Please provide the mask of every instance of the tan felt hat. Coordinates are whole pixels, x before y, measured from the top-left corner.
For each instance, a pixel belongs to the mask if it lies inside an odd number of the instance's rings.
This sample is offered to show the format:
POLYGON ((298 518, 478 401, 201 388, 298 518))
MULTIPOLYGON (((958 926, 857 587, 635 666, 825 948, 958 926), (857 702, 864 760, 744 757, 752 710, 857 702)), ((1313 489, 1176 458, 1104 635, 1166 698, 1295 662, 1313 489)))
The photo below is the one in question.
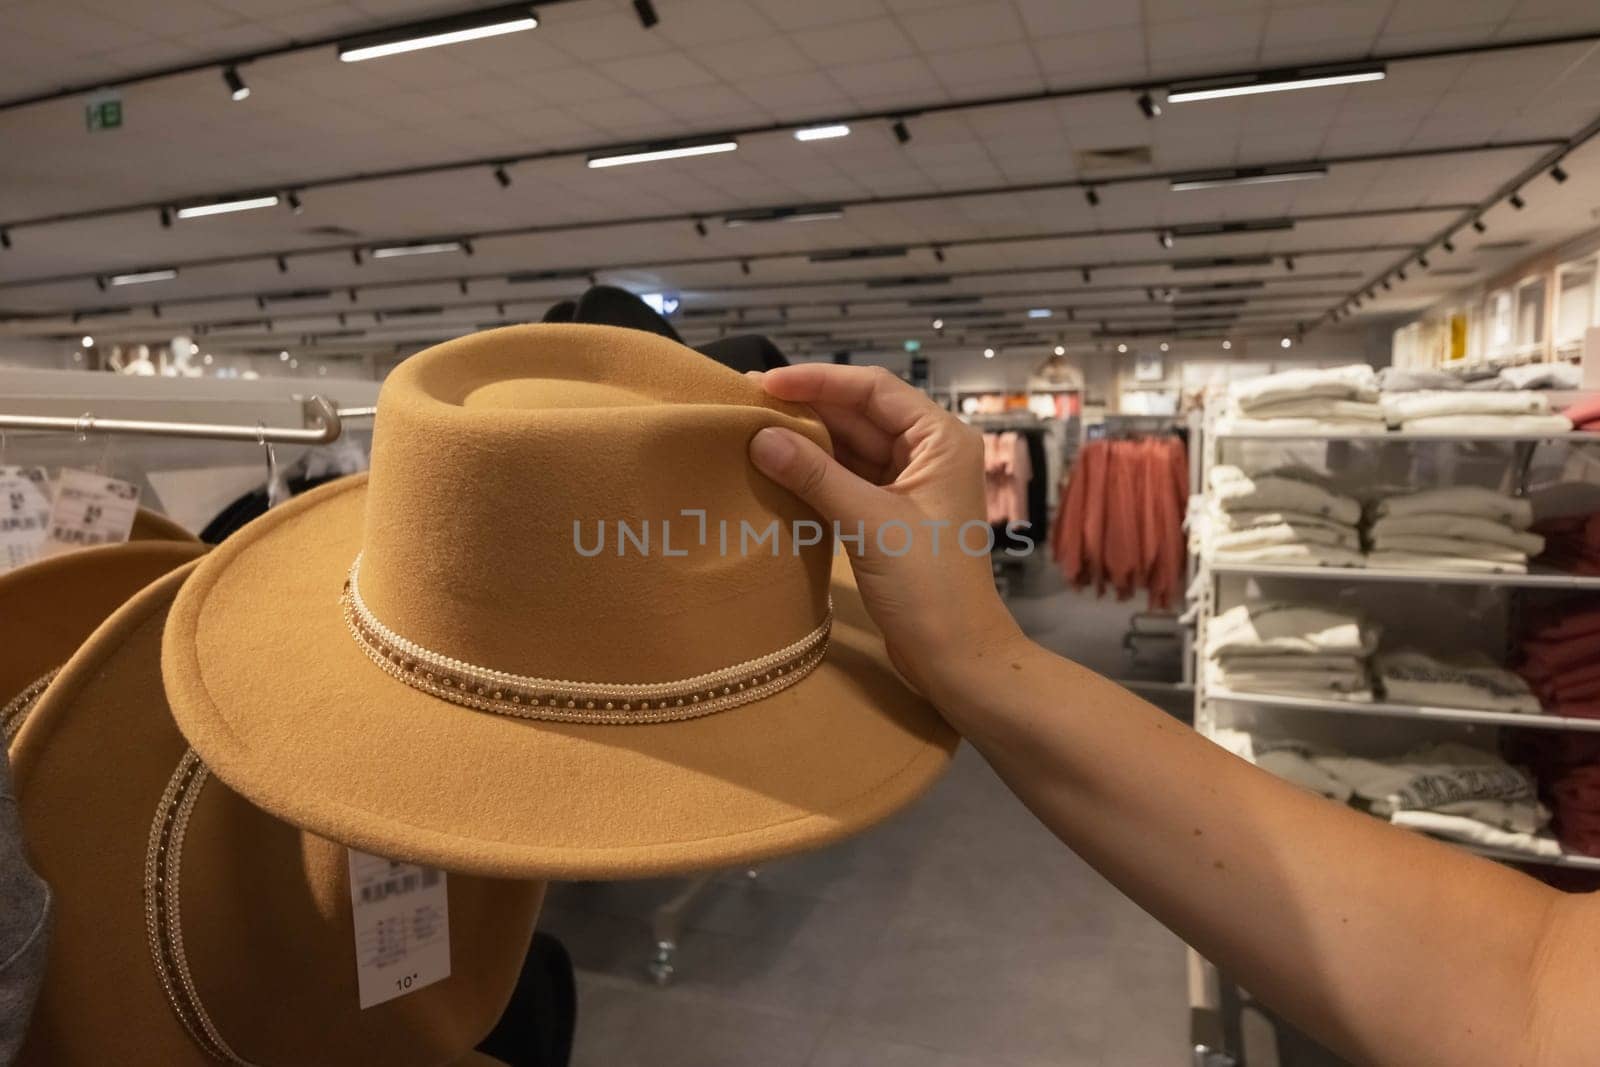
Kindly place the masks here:
POLYGON ((55 916, 45 981, 19 1063, 71 1067, 115 1063, 309 1065, 443 1065, 462 1060, 492 1028, 515 986, 542 896, 542 884, 447 875, 451 974, 436 983, 361 1011, 346 848, 272 818, 208 775, 173 723, 161 689, 160 638, 171 601, 192 565, 159 580, 127 602, 83 645, 40 700, 18 736, 13 756, 25 845, 33 865, 54 891, 55 916))
POLYGON ((451 341, 407 359, 388 377, 378 401, 371 474, 333 482, 277 508, 213 551, 178 596, 165 636, 162 669, 178 726, 223 781, 278 817, 378 854, 491 875, 561 879, 638 877, 744 863, 822 845, 866 828, 911 801, 946 768, 958 738, 893 670, 841 558, 835 568, 828 537, 804 547, 816 515, 749 464, 748 441, 763 426, 787 426, 826 444, 826 433, 808 410, 771 399, 753 382, 664 337, 616 327, 551 323, 494 330, 451 341), (778 540, 742 547, 743 528, 778 540), (602 552, 587 554, 602 528, 611 536, 602 552))
POLYGON ((145 508, 138 508, 129 535, 129 541, 142 541, 157 540, 187 542, 199 542, 199 538, 170 518, 145 508))
POLYGON ((158 577, 200 556, 208 547, 192 539, 186 542, 156 540, 89 547, 46 558, 0 575, 0 719, 0 730, 8 743, 21 723, 23 713, 38 697, 52 676, 104 620, 132 595, 158 577))

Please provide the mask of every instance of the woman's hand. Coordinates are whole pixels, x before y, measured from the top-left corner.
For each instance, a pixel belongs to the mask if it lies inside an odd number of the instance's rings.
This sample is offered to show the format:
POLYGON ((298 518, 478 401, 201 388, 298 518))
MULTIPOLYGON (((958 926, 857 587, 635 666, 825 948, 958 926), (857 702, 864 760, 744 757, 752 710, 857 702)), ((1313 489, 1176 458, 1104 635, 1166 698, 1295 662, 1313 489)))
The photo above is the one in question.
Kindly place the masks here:
POLYGON ((754 374, 771 396, 811 406, 828 428, 835 448, 833 456, 798 434, 779 428, 762 429, 752 440, 749 454, 758 468, 852 538, 859 525, 865 531, 861 543, 844 540, 868 613, 884 634, 892 660, 905 678, 948 714, 975 680, 1023 638, 996 592, 989 558, 981 435, 882 368, 810 363, 754 374))

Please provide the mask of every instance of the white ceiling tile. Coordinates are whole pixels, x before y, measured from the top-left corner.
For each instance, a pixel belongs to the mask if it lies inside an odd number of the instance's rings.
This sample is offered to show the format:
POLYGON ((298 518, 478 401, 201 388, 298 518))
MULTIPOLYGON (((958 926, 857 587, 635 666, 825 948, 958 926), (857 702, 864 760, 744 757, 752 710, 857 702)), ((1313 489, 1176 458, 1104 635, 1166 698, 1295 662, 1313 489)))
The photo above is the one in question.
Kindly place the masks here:
POLYGON ((941 92, 938 81, 925 60, 915 57, 882 62, 857 64, 830 68, 826 73, 859 104, 866 107, 881 103, 913 100, 920 94, 922 99, 937 98, 941 92))
POLYGON ((1152 23, 1148 33, 1151 59, 1157 63, 1178 61, 1229 53, 1256 55, 1266 18, 1264 9, 1199 19, 1191 18, 1152 23))
POLYGON ((914 50, 911 42, 894 19, 880 18, 833 25, 823 28, 798 31, 791 35, 795 45, 819 66, 828 67, 889 59, 911 55, 914 50))
POLYGON ((1119 28, 1061 35, 1033 40, 1034 51, 1041 69, 1055 85, 1091 84, 1101 79, 1083 76, 1085 70, 1103 71, 1112 70, 1121 72, 1121 80, 1135 80, 1147 75, 1145 37, 1138 29, 1119 28))
POLYGON ((993 87, 1002 84, 1013 86, 1019 92, 1024 85, 1034 90, 1043 89, 1043 81, 1036 64, 1032 50, 1026 43, 985 46, 946 52, 928 58, 929 64, 938 78, 953 95, 972 96, 997 95, 993 87), (976 91, 977 86, 989 87, 984 93, 976 91))
POLYGON ((1466 28, 1498 23, 1509 17, 1519 0, 1451 0, 1444 2, 1437 0, 1395 0, 1395 4, 1386 24, 1386 33, 1405 34, 1466 28))
POLYGON ((815 64, 783 36, 773 36, 695 47, 693 54, 700 63, 719 77, 734 81, 758 81, 763 78, 815 69, 815 64))
POLYGON ((597 64, 597 69, 612 80, 637 92, 652 93, 656 91, 705 84, 715 80, 715 76, 686 56, 676 52, 597 64))
POLYGON ((984 3, 966 3, 959 6, 900 16, 899 22, 923 53, 935 53, 1019 41, 1024 37, 1023 27, 1010 0, 990 0, 984 3))
POLYGON ((1030 36, 1036 38, 1114 28, 1138 27, 1142 22, 1141 5, 1129 3, 1105 3, 1100 0, 1014 0, 1030 36))
POLYGON ((859 20, 867 16, 886 13, 886 9, 879 0, 808 0, 804 3, 796 3, 791 0, 754 0, 755 5, 781 29, 788 31, 826 26, 859 20))
POLYGON ((690 49, 739 40, 754 42, 758 39, 775 37, 774 23, 754 5, 726 0, 670 0, 657 9, 662 21, 650 32, 661 34, 682 48, 690 49))

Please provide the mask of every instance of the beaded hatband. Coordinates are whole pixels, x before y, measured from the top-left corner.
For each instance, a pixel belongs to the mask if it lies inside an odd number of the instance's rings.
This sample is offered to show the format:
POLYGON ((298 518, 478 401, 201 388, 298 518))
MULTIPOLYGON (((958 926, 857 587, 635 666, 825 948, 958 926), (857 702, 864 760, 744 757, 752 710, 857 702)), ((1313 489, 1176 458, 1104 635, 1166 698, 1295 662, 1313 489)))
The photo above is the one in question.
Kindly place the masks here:
POLYGON ((821 624, 800 640, 773 653, 726 668, 677 681, 639 684, 566 681, 524 676, 473 665, 423 648, 391 630, 375 617, 360 595, 358 580, 361 558, 358 554, 349 572, 342 598, 345 621, 362 649, 382 670, 411 687, 463 706, 526 719, 601 724, 648 724, 696 718, 766 698, 798 682, 821 662, 827 648, 832 618, 831 604, 821 624))
POLYGON ((210 773, 193 749, 186 750, 161 797, 150 832, 144 870, 144 900, 148 943, 159 980, 177 1017, 194 1042, 213 1059, 243 1067, 250 1067, 224 1040, 202 1004, 187 961, 182 936, 180 896, 182 850, 190 817, 210 773))
POLYGON ((0 709, 0 739, 7 745, 17 734, 40 697, 61 668, 54 668, 27 686, 0 709))

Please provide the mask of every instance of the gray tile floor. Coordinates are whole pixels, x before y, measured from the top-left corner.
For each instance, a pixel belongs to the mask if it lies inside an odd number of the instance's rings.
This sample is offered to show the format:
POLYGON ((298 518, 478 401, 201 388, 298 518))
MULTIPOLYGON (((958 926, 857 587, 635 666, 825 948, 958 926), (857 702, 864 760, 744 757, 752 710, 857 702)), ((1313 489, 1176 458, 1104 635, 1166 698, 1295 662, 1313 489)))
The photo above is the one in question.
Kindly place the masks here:
MULTIPOLYGON (((578 968, 580 1000, 574 1067, 1138 1067, 1189 1063, 1183 945, 1043 830, 972 749, 964 747, 947 776, 921 802, 858 838, 826 850, 765 865, 753 881, 740 872, 722 874, 691 912, 671 987, 657 987, 644 971, 650 948, 649 914, 680 882, 570 884, 552 888, 541 924, 566 942, 578 968)), ((1015 598, 1014 611, 1039 640, 1107 672, 1119 670, 1121 632, 1131 607, 1055 591, 1015 598)))

